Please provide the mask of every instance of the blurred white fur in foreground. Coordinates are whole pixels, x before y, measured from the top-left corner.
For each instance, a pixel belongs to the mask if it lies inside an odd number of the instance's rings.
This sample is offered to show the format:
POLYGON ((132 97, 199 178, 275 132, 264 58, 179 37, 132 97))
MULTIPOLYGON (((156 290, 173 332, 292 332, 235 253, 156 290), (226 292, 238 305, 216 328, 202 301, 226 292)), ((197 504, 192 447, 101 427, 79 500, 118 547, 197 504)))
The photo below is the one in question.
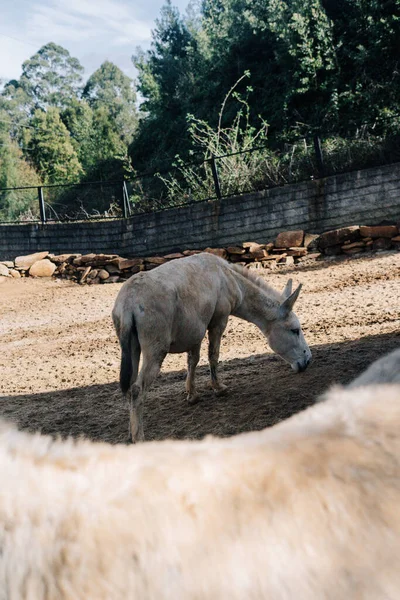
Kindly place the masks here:
POLYGON ((358 377, 350 383, 348 387, 352 388, 375 383, 400 383, 400 348, 395 350, 372 363, 369 368, 358 377))
POLYGON ((88 442, 55 441, 48 437, 20 432, 7 423, 0 423, 0 600, 161 600, 249 600, 253 599, 298 600, 350 599, 377 600, 400 599, 400 385, 391 384, 352 389, 335 388, 328 393, 327 399, 271 429, 220 440, 208 438, 201 442, 156 442, 133 446, 113 446, 88 442))

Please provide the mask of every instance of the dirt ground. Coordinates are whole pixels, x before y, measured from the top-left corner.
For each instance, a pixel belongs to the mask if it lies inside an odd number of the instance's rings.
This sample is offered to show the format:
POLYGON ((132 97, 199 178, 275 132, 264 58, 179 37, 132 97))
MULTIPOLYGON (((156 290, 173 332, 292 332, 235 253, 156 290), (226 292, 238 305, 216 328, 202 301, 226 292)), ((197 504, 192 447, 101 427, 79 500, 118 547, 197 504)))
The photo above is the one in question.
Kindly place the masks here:
MULTIPOLYGON (((208 434, 227 436, 243 431, 263 429, 306 407, 333 382, 346 383, 382 354, 400 345, 400 253, 392 252, 361 258, 319 263, 289 271, 268 272, 264 275, 274 287, 283 288, 289 275, 304 286, 296 307, 307 340, 313 353, 313 362, 306 372, 297 375, 278 357, 272 355, 261 333, 251 324, 231 318, 223 339, 221 354, 221 377, 230 389, 225 397, 215 397, 209 386, 205 342, 198 372, 198 387, 203 400, 195 406, 186 405, 184 389, 186 355, 169 355, 146 403, 144 422, 146 439, 179 438, 198 438, 208 434)), ((128 412, 118 388, 119 350, 110 315, 120 284, 83 286, 57 280, 8 280, 0 285, 0 415, 17 422, 20 427, 45 433, 88 437, 113 443, 126 441, 128 433, 128 412)))

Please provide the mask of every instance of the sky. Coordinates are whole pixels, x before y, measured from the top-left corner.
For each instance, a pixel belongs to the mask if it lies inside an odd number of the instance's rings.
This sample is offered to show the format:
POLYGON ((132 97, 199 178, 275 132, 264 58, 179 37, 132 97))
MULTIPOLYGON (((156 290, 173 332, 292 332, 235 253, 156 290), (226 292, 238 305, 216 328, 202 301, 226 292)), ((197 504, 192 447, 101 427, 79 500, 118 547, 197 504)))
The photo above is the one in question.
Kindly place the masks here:
MULTIPOLYGON (((151 41, 151 32, 165 0, 6 0, 1 2, 0 41, 0 80, 16 79, 20 76, 22 63, 33 55, 43 45, 51 41, 64 47, 81 62, 85 69, 84 78, 86 79, 106 60, 114 61, 128 76, 135 77, 135 71, 131 59, 138 45, 147 50, 151 41)), ((183 14, 190 0, 172 0, 172 4, 183 14)))

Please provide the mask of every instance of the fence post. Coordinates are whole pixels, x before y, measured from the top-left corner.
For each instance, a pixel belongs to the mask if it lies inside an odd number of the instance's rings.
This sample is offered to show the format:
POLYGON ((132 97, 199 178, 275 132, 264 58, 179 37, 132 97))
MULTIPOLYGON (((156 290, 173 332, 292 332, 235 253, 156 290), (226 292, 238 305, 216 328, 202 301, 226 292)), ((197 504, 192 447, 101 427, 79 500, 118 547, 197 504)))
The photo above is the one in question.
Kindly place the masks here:
POLYGON ((121 189, 122 195, 122 203, 121 201, 122 215, 125 220, 126 219, 128 218, 128 213, 126 209, 126 202, 124 185, 122 182, 122 191, 121 189))
POLYGON ((319 136, 315 134, 314 139, 314 146, 316 157, 317 166, 318 172, 320 177, 324 177, 324 163, 322 149, 321 140, 319 136))
POLYGON ((214 155, 213 155, 211 159, 211 166, 214 182, 216 193, 217 198, 220 200, 222 196, 221 192, 219 179, 218 172, 214 155))
POLYGON ((44 201, 43 190, 42 186, 40 186, 36 189, 38 189, 38 197, 39 203, 40 217, 42 224, 45 224, 46 222, 45 204, 44 201))
POLYGON ((131 207, 129 201, 129 194, 127 188, 126 181, 123 181, 123 193, 125 201, 126 207, 126 212, 128 217, 130 217, 132 213, 131 212, 131 207))
POLYGON ((122 191, 121 202, 121 206, 123 214, 123 218, 126 219, 128 216, 127 210, 127 206, 125 194, 124 182, 122 182, 122 186, 121 193, 122 191))

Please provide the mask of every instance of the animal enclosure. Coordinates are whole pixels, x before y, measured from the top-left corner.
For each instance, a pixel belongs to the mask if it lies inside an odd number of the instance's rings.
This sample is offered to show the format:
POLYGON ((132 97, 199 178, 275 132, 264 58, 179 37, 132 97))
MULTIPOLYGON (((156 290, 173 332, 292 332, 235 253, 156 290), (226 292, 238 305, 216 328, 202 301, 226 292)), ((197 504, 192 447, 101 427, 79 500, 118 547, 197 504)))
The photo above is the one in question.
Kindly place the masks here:
MULTIPOLYGON (((333 382, 347 383, 381 355, 400 346, 400 253, 392 252, 363 258, 321 263, 292 270, 286 268, 264 276, 273 287, 282 290, 288 278, 292 276, 294 285, 304 284, 295 309, 313 354, 313 361, 305 373, 295 374, 283 360, 272 354, 261 333, 251 324, 231 317, 222 342, 220 361, 221 380, 229 386, 229 395, 217 398, 209 387, 206 343, 202 347, 197 383, 203 401, 192 407, 187 404, 185 391, 186 355, 168 355, 162 371, 147 397, 144 422, 147 439, 182 438, 200 438, 207 434, 227 436, 243 431, 258 430, 277 422, 308 405, 333 382)), ((118 381, 120 350, 111 319, 111 312, 120 284, 86 287, 58 280, 46 281, 25 279, 2 282, 0 289, 0 415, 16 422, 20 427, 52 434, 82 436, 113 443, 126 441, 128 433, 128 408, 121 398, 118 381)))

